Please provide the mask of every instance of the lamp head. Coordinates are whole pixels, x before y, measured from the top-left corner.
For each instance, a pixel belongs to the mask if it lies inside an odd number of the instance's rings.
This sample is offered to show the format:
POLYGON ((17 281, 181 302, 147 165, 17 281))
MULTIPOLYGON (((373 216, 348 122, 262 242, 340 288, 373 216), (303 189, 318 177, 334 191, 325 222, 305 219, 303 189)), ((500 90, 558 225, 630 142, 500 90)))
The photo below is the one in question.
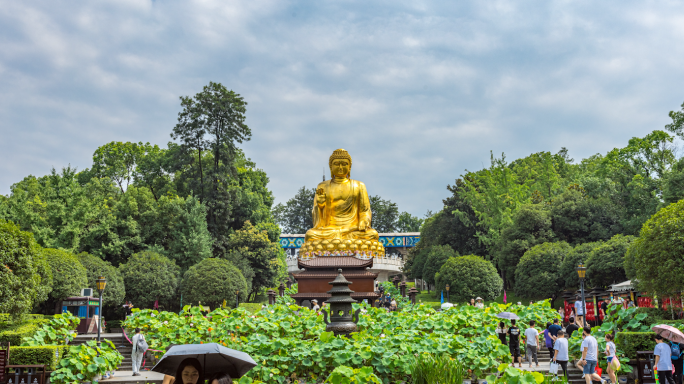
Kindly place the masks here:
POLYGON ((101 293, 105 290, 107 281, 106 282, 106 278, 104 276, 100 276, 96 281, 96 287, 99 292, 100 293, 101 293))
POLYGON ((449 284, 446 284, 446 287, 445 287, 447 291, 448 292, 450 288, 449 284))
POLYGON ((586 268, 583 262, 580 262, 576 269, 579 277, 582 280, 584 280, 586 276, 586 268))

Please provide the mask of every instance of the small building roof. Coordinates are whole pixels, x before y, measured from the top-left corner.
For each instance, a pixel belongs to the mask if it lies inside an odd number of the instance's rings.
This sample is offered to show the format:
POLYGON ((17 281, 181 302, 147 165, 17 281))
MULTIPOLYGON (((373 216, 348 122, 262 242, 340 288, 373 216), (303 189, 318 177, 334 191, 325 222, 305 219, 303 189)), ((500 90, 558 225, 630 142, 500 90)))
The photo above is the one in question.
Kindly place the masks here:
MULTIPOLYGON (((304 271, 299 273, 295 275, 295 279, 304 278, 310 278, 333 279, 337 277, 337 273, 330 271, 320 271, 315 270, 311 271, 304 271)), ((375 279, 379 274, 368 271, 351 270, 351 271, 342 272, 345 278, 370 278, 375 279)))
POLYGON ((363 269, 373 267, 373 258, 365 259, 360 259, 353 256, 323 256, 310 259, 298 259, 298 267, 308 269, 323 269, 340 268, 344 269, 346 268, 363 269))
POLYGON ((634 289, 631 280, 630 280, 616 284, 611 285, 608 291, 614 291, 612 292, 623 291, 627 291, 632 290, 634 289))

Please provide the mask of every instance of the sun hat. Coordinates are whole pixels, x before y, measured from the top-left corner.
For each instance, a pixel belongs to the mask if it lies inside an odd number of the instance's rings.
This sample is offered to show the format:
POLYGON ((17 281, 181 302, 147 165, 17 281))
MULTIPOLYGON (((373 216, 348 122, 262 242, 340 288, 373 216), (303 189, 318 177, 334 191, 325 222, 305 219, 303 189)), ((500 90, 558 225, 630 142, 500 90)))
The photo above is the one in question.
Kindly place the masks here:
POLYGON ((477 297, 476 300, 482 300, 482 298, 481 297, 477 297))

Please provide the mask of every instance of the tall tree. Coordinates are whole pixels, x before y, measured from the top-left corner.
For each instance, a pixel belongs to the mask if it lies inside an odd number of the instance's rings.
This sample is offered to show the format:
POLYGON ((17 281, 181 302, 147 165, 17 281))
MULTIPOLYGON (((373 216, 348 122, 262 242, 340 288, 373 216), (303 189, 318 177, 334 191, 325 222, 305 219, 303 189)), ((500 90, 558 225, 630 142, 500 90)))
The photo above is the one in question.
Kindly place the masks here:
POLYGON ((419 218, 414 216, 407 212, 403 212, 399 214, 396 226, 396 230, 401 233, 412 232, 419 232, 424 219, 419 218))
POLYGON ((233 205, 235 198, 229 187, 232 178, 237 178, 237 168, 235 162, 238 152, 237 144, 251 139, 251 130, 245 123, 246 101, 238 94, 229 90, 219 83, 210 82, 201 92, 192 97, 180 97, 183 110, 179 114, 177 123, 173 130, 171 137, 180 141, 182 152, 192 155, 193 162, 189 165, 191 169, 196 168, 195 176, 190 178, 190 186, 196 195, 207 207, 208 228, 214 239, 214 255, 219 256, 225 252, 229 234, 233 205), (204 169, 204 163, 205 150, 210 156, 210 168, 204 169))
POLYGON ((315 188, 310 189, 302 186, 294 197, 290 199, 284 204, 280 203, 273 210, 275 215, 277 216, 276 221, 285 233, 292 234, 302 234, 313 227, 312 210, 315 193, 315 188))
POLYGON ((93 155, 93 167, 91 171, 95 177, 104 177, 109 178, 118 185, 122 193, 125 191, 124 184, 125 182, 126 189, 134 176, 137 161, 143 154, 145 150, 143 143, 119 142, 110 142, 98 148, 93 155))
POLYGON ((571 252, 572 248, 566 242, 556 242, 539 244, 531 248, 524 254, 515 270, 515 291, 517 295, 527 297, 542 299, 550 298, 553 300, 558 297, 564 285, 563 277, 561 276, 560 271, 562 260, 571 252))
POLYGON ((397 221, 399 214, 397 204, 383 199, 378 195, 369 197, 370 205, 371 205, 372 219, 371 227, 380 233, 391 233, 396 231, 397 227, 397 221))
POLYGON ((263 288, 274 286, 285 277, 287 269, 284 252, 278 243, 270 240, 267 231, 258 228, 246 221, 243 229, 234 232, 227 243, 227 253, 223 256, 240 269, 249 286, 252 300, 263 288))
POLYGON ((425 262, 422 275, 424 280, 429 284, 434 285, 435 283, 435 275, 449 258, 458 256, 460 255, 447 245, 431 246, 425 262))

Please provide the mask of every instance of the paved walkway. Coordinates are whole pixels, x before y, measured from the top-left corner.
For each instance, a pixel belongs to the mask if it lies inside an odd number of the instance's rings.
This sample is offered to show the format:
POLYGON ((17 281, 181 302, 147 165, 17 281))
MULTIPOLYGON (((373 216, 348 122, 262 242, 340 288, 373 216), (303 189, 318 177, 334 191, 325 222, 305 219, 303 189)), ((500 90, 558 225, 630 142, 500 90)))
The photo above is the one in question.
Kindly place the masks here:
POLYGON ((165 374, 149 371, 141 371, 141 376, 132 376, 132 371, 117 371, 114 377, 104 380, 100 380, 101 383, 138 383, 161 384, 165 374))

